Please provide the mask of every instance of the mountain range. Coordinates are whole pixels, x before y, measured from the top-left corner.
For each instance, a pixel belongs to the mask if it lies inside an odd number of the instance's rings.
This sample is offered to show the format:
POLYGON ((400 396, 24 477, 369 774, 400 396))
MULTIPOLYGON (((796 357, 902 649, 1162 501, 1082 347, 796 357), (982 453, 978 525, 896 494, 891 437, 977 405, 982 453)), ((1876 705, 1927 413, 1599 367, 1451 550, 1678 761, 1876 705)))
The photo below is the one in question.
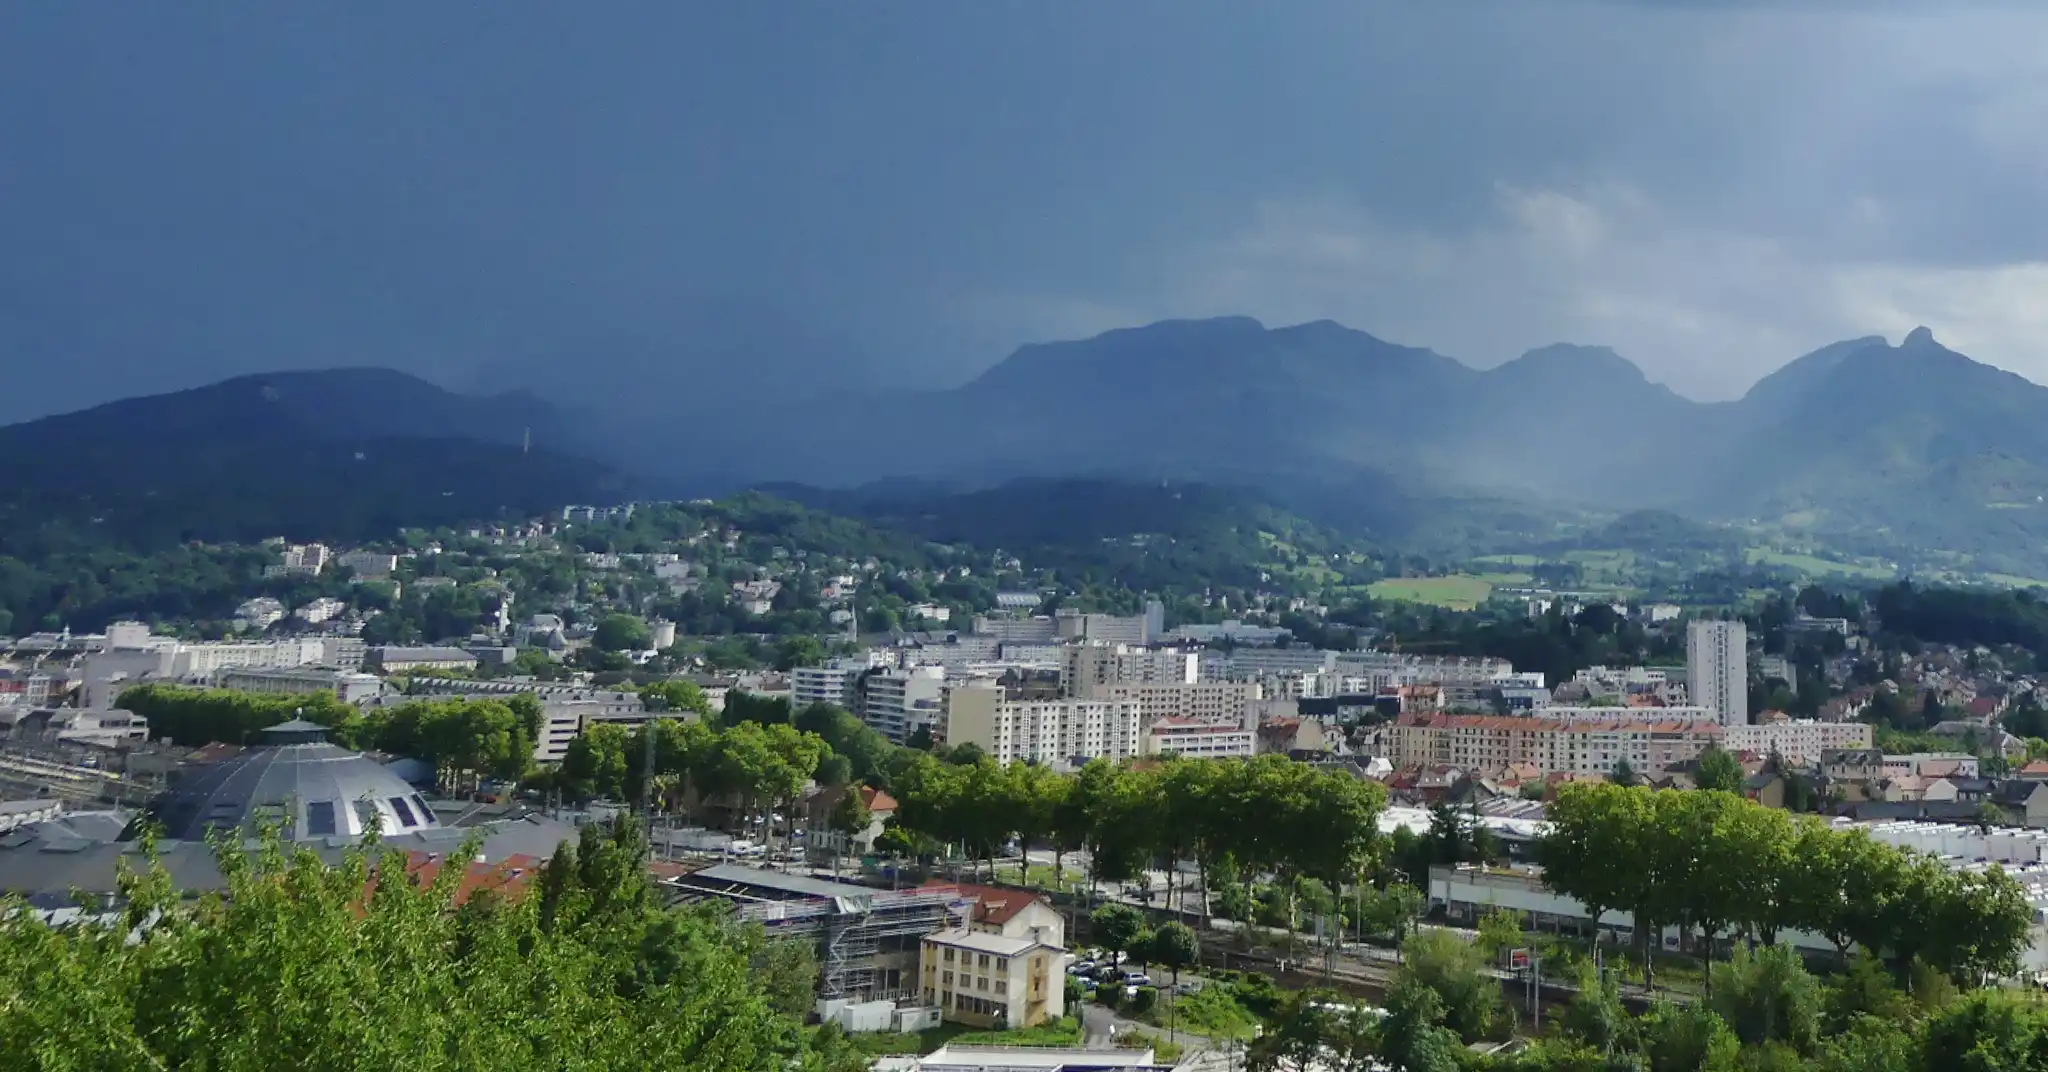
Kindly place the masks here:
POLYGON ((6 456, 63 459, 0 474, 0 498, 49 510, 70 495, 89 516, 138 516, 162 532, 207 532, 219 526, 174 521, 164 503, 296 495, 307 476, 337 483, 351 515, 375 515, 360 493, 369 487, 418 489, 474 513, 627 494, 696 495, 776 482, 846 488, 882 481, 923 494, 959 493, 1028 478, 1140 479, 1252 486, 1393 540, 1433 515, 1480 509, 1487 526, 1543 525, 1543 505, 1610 511, 1656 508, 1706 520, 1762 520, 1841 540, 2037 558, 2048 522, 2048 389, 1946 349, 1923 327, 1894 345, 1876 336, 1843 341, 1789 362, 1735 402, 1697 403, 1676 394, 1609 349, 1568 345, 1544 346, 1488 371, 1326 321, 1272 328, 1245 317, 1162 322, 1075 341, 1025 346, 961 388, 893 392, 847 385, 805 399, 711 390, 694 397, 621 396, 604 408, 542 400, 580 396, 546 386, 483 397, 453 394, 397 372, 367 369, 252 377, 0 429, 6 456))
POLYGON ((1160 323, 1076 341, 1026 346, 958 390, 842 398, 782 408, 751 437, 709 421, 671 430, 672 455, 742 461, 690 443, 710 437, 748 446, 741 471, 702 469, 693 476, 840 484, 906 476, 976 487, 1019 477, 1069 476, 1169 478, 1255 485, 1302 497, 1370 499, 1387 505, 1378 514, 1469 501, 1551 503, 1598 510, 1663 509, 1702 519, 1759 520, 1847 542, 2035 556, 2048 520, 2048 389, 1950 350, 1921 327, 1894 345, 1876 336, 1838 342, 1790 362, 1734 402, 1697 403, 1647 379, 1635 365, 1604 347, 1544 346, 1488 371, 1326 321, 1277 328, 1233 317, 1160 323))
POLYGON ((349 369, 240 377, 201 388, 122 401, 0 428, 0 457, 10 461, 0 476, 0 552, 21 557, 49 547, 91 542, 141 548, 191 540, 254 541, 273 536, 336 539, 387 536, 400 527, 449 525, 503 515, 528 516, 563 504, 630 496, 635 488, 616 470, 583 457, 525 446, 534 435, 554 435, 561 415, 543 401, 516 393, 487 398, 457 395, 403 373, 381 369, 349 369))

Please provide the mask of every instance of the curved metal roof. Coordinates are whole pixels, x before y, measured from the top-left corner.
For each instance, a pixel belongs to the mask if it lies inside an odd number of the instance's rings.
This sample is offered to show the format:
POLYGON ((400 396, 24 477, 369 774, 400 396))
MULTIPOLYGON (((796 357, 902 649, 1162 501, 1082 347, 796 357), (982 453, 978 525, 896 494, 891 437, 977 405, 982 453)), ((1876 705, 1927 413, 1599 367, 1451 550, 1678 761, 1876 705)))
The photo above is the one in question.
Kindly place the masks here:
MULTIPOLYGON (((359 838, 374 827, 386 835, 407 834, 440 826, 426 800, 400 778, 369 758, 326 741, 324 726, 296 720, 263 730, 266 745, 190 772, 146 805, 144 814, 161 825, 164 839, 199 841, 217 828, 252 832, 266 822, 280 824, 285 838, 301 842, 359 838)), ((132 838, 140 826, 136 824, 123 836, 132 838)))

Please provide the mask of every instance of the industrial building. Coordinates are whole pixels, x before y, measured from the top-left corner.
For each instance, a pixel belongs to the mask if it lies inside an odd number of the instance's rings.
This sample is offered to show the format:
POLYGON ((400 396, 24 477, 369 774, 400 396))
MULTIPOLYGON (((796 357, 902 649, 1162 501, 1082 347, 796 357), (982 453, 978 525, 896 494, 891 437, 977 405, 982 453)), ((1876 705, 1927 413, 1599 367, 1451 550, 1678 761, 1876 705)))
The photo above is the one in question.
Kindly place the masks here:
POLYGON ((735 905, 739 918, 761 923, 771 937, 801 938, 816 943, 823 981, 820 997, 827 1001, 921 1000, 918 971, 920 945, 924 936, 960 925, 976 903, 955 886, 930 886, 912 890, 890 891, 730 864, 719 864, 662 880, 674 899, 682 902, 721 901, 735 905))

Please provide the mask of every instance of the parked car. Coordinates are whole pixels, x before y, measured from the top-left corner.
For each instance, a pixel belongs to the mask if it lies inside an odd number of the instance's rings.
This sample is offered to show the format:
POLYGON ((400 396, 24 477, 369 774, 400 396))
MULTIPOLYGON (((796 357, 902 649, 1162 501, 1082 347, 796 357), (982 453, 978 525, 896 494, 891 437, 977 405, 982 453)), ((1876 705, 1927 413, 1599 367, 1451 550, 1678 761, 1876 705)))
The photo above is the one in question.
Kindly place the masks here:
POLYGON ((1066 969, 1069 974, 1086 975, 1093 972, 1098 966, 1093 960, 1083 960, 1072 964, 1066 969))
POLYGON ((1123 981, 1129 986, 1140 987, 1153 985, 1153 981, 1146 972, 1126 971, 1123 975, 1123 981))

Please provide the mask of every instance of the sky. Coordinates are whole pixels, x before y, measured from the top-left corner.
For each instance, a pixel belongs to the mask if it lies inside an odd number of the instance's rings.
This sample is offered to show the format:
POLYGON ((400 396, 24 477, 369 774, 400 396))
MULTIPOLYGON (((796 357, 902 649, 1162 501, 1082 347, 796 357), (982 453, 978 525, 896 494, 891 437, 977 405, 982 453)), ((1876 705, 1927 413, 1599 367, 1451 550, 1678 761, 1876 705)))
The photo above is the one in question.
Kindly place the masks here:
POLYGON ((1835 339, 1929 326, 1951 348, 2048 383, 2048 4, 1875 2, 1239 2, 559 3, 0 4, 0 422, 271 369, 386 364, 462 388, 559 379, 563 392, 634 390, 687 403, 692 383, 853 383, 924 389, 961 383, 1019 346, 1166 318, 1247 313, 1273 325, 1326 318, 1485 367, 1554 341, 1610 346, 1689 397, 1733 398, 1774 367, 1835 339))

